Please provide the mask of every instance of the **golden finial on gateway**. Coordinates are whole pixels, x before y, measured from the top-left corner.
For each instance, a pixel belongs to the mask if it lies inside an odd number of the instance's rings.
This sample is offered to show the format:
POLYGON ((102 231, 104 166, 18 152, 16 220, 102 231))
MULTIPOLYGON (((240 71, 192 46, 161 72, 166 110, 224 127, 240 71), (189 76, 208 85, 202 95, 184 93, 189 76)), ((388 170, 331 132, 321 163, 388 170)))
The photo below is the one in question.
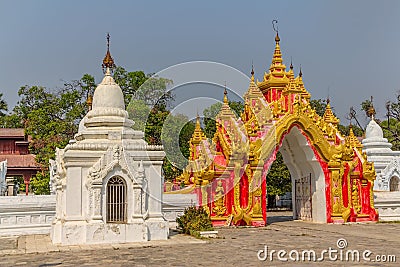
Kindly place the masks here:
POLYGON ((227 93, 226 84, 225 82, 224 96, 224 103, 227 104, 228 104, 229 100, 228 102, 227 93))
POLYGON ((362 146, 362 145, 360 141, 358 139, 354 134, 352 124, 350 124, 349 127, 349 134, 347 138, 348 143, 349 141, 350 146, 359 149, 361 152, 362 146))
POLYGON ((195 129, 191 139, 190 142, 193 144, 199 144, 201 141, 206 139, 206 137, 204 133, 201 128, 200 119, 199 113, 198 115, 197 113, 196 120, 195 129))
POLYGON ((251 81, 254 82, 254 67, 252 62, 251 78, 251 81))
POLYGON ((337 125, 339 123, 339 119, 334 115, 331 108, 329 96, 327 99, 327 103, 325 111, 323 117, 324 121, 328 123, 332 123, 333 125, 337 125))
POLYGON ((272 22, 273 28, 276 33, 276 35, 275 40, 277 44, 278 44, 280 40, 278 32, 278 28, 277 24, 278 22, 277 20, 273 20, 272 22))

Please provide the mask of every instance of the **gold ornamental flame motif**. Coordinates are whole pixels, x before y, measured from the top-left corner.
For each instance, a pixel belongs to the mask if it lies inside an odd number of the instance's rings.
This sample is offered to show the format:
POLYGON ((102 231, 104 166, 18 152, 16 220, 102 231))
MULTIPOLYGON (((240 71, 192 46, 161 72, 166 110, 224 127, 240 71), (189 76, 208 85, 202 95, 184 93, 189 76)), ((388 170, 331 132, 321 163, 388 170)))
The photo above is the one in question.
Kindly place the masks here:
POLYGON ((113 68, 115 66, 114 61, 109 50, 108 49, 105 57, 104 57, 102 66, 105 68, 113 68))
POLYGON ((108 32, 107 35, 107 51, 105 56, 103 60, 102 67, 104 73, 106 73, 107 70, 109 70, 111 71, 116 67, 113 59, 110 52, 110 36, 108 32))

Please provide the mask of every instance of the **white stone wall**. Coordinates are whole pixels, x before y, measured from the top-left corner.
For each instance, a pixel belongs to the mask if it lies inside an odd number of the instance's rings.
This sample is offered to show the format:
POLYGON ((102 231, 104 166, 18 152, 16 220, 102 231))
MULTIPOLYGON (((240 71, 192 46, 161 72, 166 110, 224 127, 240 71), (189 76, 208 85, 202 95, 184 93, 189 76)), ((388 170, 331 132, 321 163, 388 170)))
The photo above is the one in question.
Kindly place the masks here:
MULTIPOLYGON (((56 195, 44 196, 9 196, 0 197, 0 236, 20 235, 39 234, 49 234, 51 229, 51 224, 55 215, 56 195)), ((197 205, 197 200, 196 195, 188 194, 163 194, 163 215, 168 220, 170 229, 176 227, 176 218, 182 215, 185 208, 190 206, 197 205)))
POLYGON ((50 232, 51 224, 54 218, 55 212, 55 196, 24 196, 4 196, 0 197, 0 235, 17 235, 40 234, 47 234, 50 232))
POLYGON ((178 217, 182 215, 185 209, 186 208, 192 206, 197 206, 197 195, 193 194, 164 194, 163 197, 163 207, 162 209, 164 218, 168 221, 169 225, 170 228, 174 228, 177 226, 176 219, 178 217))
POLYGON ((375 191, 374 194, 375 199, 374 202, 375 207, 378 211, 380 221, 400 221, 400 192, 379 192, 375 191))

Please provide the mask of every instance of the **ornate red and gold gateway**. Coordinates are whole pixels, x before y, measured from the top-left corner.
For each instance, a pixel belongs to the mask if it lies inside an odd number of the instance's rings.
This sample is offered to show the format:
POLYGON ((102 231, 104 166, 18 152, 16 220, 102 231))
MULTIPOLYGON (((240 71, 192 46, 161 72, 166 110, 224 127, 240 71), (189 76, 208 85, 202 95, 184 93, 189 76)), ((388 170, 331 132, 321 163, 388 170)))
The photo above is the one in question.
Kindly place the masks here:
POLYGON ((198 196, 199 204, 205 208, 210 215, 214 225, 245 225, 262 226, 266 224, 266 176, 278 150, 281 152, 292 176, 292 199, 295 218, 321 222, 344 222, 377 221, 378 216, 373 203, 373 185, 375 178, 374 165, 366 160, 366 155, 361 152, 362 146, 351 130, 349 136, 343 137, 337 127, 339 121, 332 112, 329 101, 324 114, 321 118, 310 105, 310 95, 304 86, 301 71, 296 78, 291 65, 288 72, 283 62, 280 47, 280 39, 277 33, 275 40, 276 44, 269 72, 265 73, 262 81, 255 81, 253 70, 248 90, 244 96, 245 104, 243 112, 239 119, 230 109, 226 90, 221 110, 216 118, 216 132, 211 143, 206 138, 197 119, 195 130, 190 142, 190 154, 189 163, 181 176, 177 177, 177 182, 186 184, 186 188, 168 193, 192 193, 198 196))

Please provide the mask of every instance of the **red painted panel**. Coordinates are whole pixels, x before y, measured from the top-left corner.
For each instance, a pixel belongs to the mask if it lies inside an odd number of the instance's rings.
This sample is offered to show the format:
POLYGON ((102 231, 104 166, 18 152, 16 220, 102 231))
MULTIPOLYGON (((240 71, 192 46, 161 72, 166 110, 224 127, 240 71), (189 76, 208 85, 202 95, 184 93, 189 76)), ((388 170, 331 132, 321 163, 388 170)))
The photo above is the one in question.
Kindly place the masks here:
POLYGON ((266 201, 267 197, 266 182, 266 173, 263 173, 262 178, 261 189, 262 187, 262 202, 261 200, 262 206, 262 213, 265 224, 267 223, 267 213, 266 208, 267 204, 266 201))
POLYGON ((349 165, 346 163, 343 176, 342 177, 342 194, 343 204, 346 209, 349 205, 348 187, 348 179, 347 179, 349 172, 349 165))
POLYGON ((247 208, 248 204, 249 188, 248 178, 246 174, 244 173, 240 181, 240 197, 241 207, 243 208, 247 208))

